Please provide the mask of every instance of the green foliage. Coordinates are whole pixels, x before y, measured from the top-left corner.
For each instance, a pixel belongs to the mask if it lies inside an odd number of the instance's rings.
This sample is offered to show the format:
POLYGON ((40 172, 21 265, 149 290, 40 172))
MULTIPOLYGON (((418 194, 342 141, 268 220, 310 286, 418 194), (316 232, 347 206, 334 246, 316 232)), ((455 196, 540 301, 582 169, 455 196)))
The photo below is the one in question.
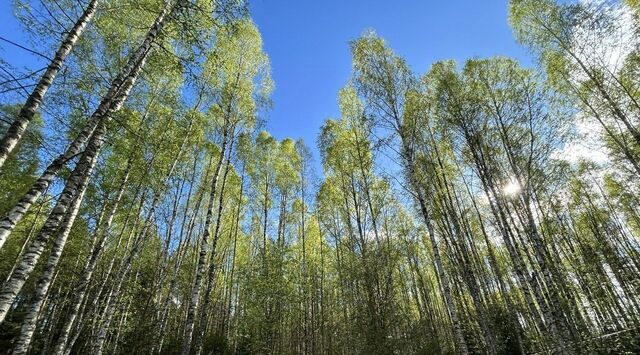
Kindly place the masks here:
MULTIPOLYGON (((317 143, 323 175, 315 177, 311 152, 302 140, 275 137, 262 129, 261 115, 269 106, 274 85, 261 36, 241 1, 182 0, 158 38, 122 108, 111 115, 104 143, 50 286, 45 289, 39 281, 64 222, 43 242, 43 253, 0 327, 0 349, 13 347, 38 291, 46 291, 29 352, 50 353, 69 324, 66 351, 91 354, 106 333, 105 353, 306 354, 369 354, 522 353, 637 353, 640 321, 640 227, 638 115, 640 62, 635 38, 624 31, 637 30, 639 3, 510 0, 509 18, 516 40, 534 52, 541 68, 525 68, 512 58, 501 57, 438 61, 420 76, 372 30, 350 43, 353 75, 337 96, 339 115, 321 125, 317 143), (608 150, 604 163, 569 159, 581 124, 603 130, 597 142, 608 150), (189 316, 195 321, 189 350, 184 350, 189 316), (607 60, 617 47, 620 56, 614 65, 607 60)), ((76 45, 47 96, 44 107, 0 171, 0 213, 9 212, 37 180, 45 165, 86 127, 87 118, 168 2, 102 0, 96 16, 76 45)), ((13 273, 50 215, 79 159, 74 156, 12 231, 0 252, 0 280, 13 273)), ((69 23, 78 3, 71 0, 15 1, 16 14, 42 53, 59 45, 49 29, 69 23)), ((11 96, 0 109, 4 122, 10 122, 23 104, 11 96)), ((66 209, 61 220, 72 217, 66 209)))

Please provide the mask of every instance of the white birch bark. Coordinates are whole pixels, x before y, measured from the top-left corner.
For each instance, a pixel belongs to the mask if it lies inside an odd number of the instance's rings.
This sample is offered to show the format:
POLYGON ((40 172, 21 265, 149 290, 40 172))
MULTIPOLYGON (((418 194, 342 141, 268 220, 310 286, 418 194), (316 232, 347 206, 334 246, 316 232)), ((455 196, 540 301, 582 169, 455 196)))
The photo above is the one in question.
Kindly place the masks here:
MULTIPOLYGON (((90 119, 89 126, 95 121, 97 127, 91 136, 83 157, 92 154, 98 154, 104 142, 108 124, 112 114, 120 109, 137 79, 152 48, 153 43, 162 29, 166 24, 166 20, 170 14, 182 2, 180 1, 175 4, 167 3, 150 28, 143 43, 129 60, 121 74, 128 68, 131 68, 119 81, 120 76, 113 82, 110 92, 116 90, 112 95, 108 93, 90 119)), ((19 267, 14 272, 3 286, 0 292, 0 323, 2 323, 10 307, 38 261, 48 240, 57 227, 68 206, 77 193, 80 176, 72 176, 68 182, 62 194, 44 226, 39 236, 32 244, 30 248, 23 257, 19 267)), ((2 230, 2 223, 0 223, 0 234, 2 230)), ((81 167, 77 165, 76 170, 81 167)))
POLYGON ((54 243, 43 273, 37 285, 35 292, 34 299, 29 307, 21 328, 20 336, 14 347, 13 354, 18 355, 26 354, 29 348, 34 333, 36 329, 38 319, 47 294, 52 283, 53 277, 60 259, 73 224, 78 212, 98 155, 94 155, 88 158, 91 160, 86 168, 87 170, 82 172, 82 181, 80 182, 79 191, 72 204, 69 212, 66 216, 63 223, 58 232, 59 234, 54 243))
POLYGON ((53 82, 57 74, 62 67, 64 61, 71 51, 89 22, 90 22, 97 9, 98 0, 91 0, 80 17, 68 32, 42 76, 22 107, 16 118, 0 141, 0 169, 9 155, 16 146, 24 133, 28 125, 38 110, 46 93, 53 82))
POLYGON ((218 207, 211 249, 210 261, 208 273, 208 278, 206 290, 205 290, 202 308, 200 316, 200 326, 199 333, 196 340, 196 354, 199 355, 202 351, 204 337, 206 333, 207 317, 209 312, 210 302, 210 297, 215 281, 215 270, 216 266, 215 261, 216 248, 220 233, 220 227, 224 205, 224 194, 228 173, 230 169, 230 161, 232 150, 232 144, 230 144, 229 153, 226 160, 225 169, 223 174, 221 187, 218 199, 218 207))
POLYGON ((92 341, 92 354, 99 355, 103 353, 111 321, 115 313, 117 306, 117 302, 124 282, 131 268, 133 261, 143 246, 148 231, 152 224, 152 220, 159 202, 176 167, 187 141, 185 137, 165 177, 164 184, 154 194, 149 211, 141 229, 133 243, 132 249, 127 257, 124 261, 117 276, 114 287, 110 291, 106 298, 106 306, 103 312, 99 323, 97 332, 92 341))
POLYGON ((129 159, 125 172, 106 220, 98 229, 95 234, 94 243, 90 257, 86 261, 83 271, 76 289, 74 299, 53 350, 53 354, 60 355, 64 354, 72 327, 77 317, 84 299, 99 257, 106 241, 111 224, 124 194, 125 188, 129 179, 131 165, 132 159, 129 159))
POLYGON ((211 187, 204 227, 204 231, 200 241, 200 247, 195 277, 185 324, 184 336, 182 350, 182 355, 188 355, 190 351, 193 336, 196 314, 200 299, 203 277, 208 251, 208 241, 210 234, 210 229, 213 217, 213 208, 215 201, 215 197, 218 179, 220 174, 225 154, 227 142, 227 129, 225 126, 225 131, 223 135, 223 140, 221 146, 220 157, 216 165, 212 179, 211 187))
POLYGON ((40 197, 67 162, 79 154, 85 143, 90 139, 99 123, 104 120, 110 120, 111 115, 119 110, 126 99, 131 89, 135 83, 158 35, 166 24, 166 20, 171 11, 177 7, 180 2, 175 5, 167 3, 150 28, 143 42, 132 55, 112 83, 108 91, 80 133, 67 148, 65 152, 56 158, 44 171, 31 188, 7 214, 0 221, 0 249, 16 225, 25 215, 33 203, 40 197))
MULTIPOLYGON (((35 267, 49 240, 60 227, 60 223, 74 203, 80 204, 84 185, 88 183, 89 176, 95 164, 99 149, 103 143, 103 139, 106 132, 106 121, 104 121, 96 131, 80 161, 65 185, 61 195, 48 217, 39 233, 21 259, 19 265, 11 274, 0 290, 0 323, 3 322, 10 308, 24 284, 31 274, 35 267)), ((64 243, 61 243, 59 253, 64 247, 64 243)), ((74 218, 73 211, 68 215, 74 218)), ((71 219, 69 224, 74 224, 71 219)))

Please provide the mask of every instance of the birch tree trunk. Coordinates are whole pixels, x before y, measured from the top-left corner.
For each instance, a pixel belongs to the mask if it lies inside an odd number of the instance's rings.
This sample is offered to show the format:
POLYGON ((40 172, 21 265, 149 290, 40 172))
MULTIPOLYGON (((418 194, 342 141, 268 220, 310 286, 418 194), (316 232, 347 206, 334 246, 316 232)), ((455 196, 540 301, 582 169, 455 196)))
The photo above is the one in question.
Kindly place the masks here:
POLYGON ((147 214, 143 226, 133 242, 132 250, 128 254, 119 271, 114 285, 111 289, 106 297, 106 306, 100 318, 97 331, 92 341, 91 348, 91 353, 97 355, 101 355, 104 350, 110 324, 116 310, 122 286, 128 275, 134 260, 143 245, 148 230, 152 224, 152 220, 161 194, 157 191, 152 202, 151 207, 147 214))
POLYGON ((80 17, 66 35, 44 73, 22 107, 18 115, 5 134, 0 141, 0 167, 1 169, 8 156, 16 146, 39 107, 47 91, 53 82, 64 61, 71 51, 89 22, 90 22, 97 9, 98 0, 91 0, 80 17))
MULTIPOLYGON (((38 235, 22 258, 19 265, 4 284, 0 292, 0 323, 3 322, 10 308, 24 284, 31 274, 35 267, 50 238, 60 227, 65 228, 65 226, 60 226, 60 222, 66 215, 69 208, 76 199, 80 205, 82 194, 82 186, 88 182, 89 176, 96 162, 98 152, 103 142, 107 122, 103 121, 96 131, 80 161, 67 182, 60 197, 48 217, 38 235)), ((71 217, 67 224, 72 224, 76 216, 71 217)), ((67 237, 59 247, 61 252, 67 237)))
POLYGON ((84 145, 94 133, 100 121, 111 119, 111 115, 119 110, 126 99, 131 89, 135 83, 152 49, 152 45, 165 25, 168 16, 183 0, 173 5, 167 3, 150 28, 143 42, 128 60, 126 64, 112 83, 108 91, 80 133, 67 148, 65 152, 56 158, 45 170, 28 191, 0 222, 0 249, 16 225, 25 215, 33 203, 40 197, 67 162, 79 154, 84 145))
POLYGON ((229 338, 230 332, 230 328, 232 303, 234 283, 234 276, 236 265, 237 242, 242 206, 245 172, 245 168, 244 164, 241 174, 239 197, 237 205, 234 229, 233 234, 233 251, 231 259, 231 269, 229 279, 229 293, 227 309, 225 316, 224 329, 223 334, 229 338))
POLYGON ((186 144, 187 140, 185 137, 166 174, 163 185, 154 194, 149 211, 141 229, 133 243, 132 250, 124 261, 116 280, 115 285, 110 291, 107 297, 106 306, 98 326, 98 330, 92 342, 92 354, 101 355, 104 350, 104 346, 107 338, 109 327, 117 306, 117 301, 119 297, 121 289, 135 258, 141 249, 146 238, 146 234, 151 226, 151 221, 169 180, 171 178, 186 144))
POLYGON ((196 340, 196 354, 199 355, 202 351, 203 339, 206 334, 207 317, 210 305, 210 297, 215 281, 215 255, 220 232, 220 226, 224 204, 224 193, 227 180, 227 176, 230 169, 230 161, 233 142, 231 142, 223 175, 221 188, 218 199, 218 207, 211 249, 210 261, 208 273, 208 280, 203 302, 202 310, 200 316, 200 327, 198 336, 196 340))
MULTIPOLYGON (((131 224, 131 231, 129 232, 123 247, 124 252, 123 259, 127 251, 136 232, 142 218, 144 203, 145 205, 147 190, 143 191, 140 184, 139 189, 134 198, 133 201, 139 200, 134 213, 128 213, 117 239, 116 245, 112 247, 114 251, 114 255, 109 261, 108 265, 105 270, 101 275, 104 282, 99 282, 98 288, 91 299, 86 301, 80 314, 76 326, 76 333, 68 341, 64 354, 68 355, 71 351, 80 334, 86 318, 88 318, 87 323, 91 323, 91 328, 90 337, 95 337, 94 328, 98 327, 103 320, 103 314, 99 310, 98 304, 101 299, 103 293, 108 286, 111 287, 108 292, 112 292, 113 285, 108 285, 108 281, 112 279, 112 277, 117 258, 117 251, 120 249, 131 215, 136 215, 131 224), (140 196, 137 194, 141 192, 140 196)), ((110 298, 106 297, 104 303, 109 303, 110 298)))
MULTIPOLYGON (((165 335, 165 330, 167 321, 169 314, 169 307, 173 293, 174 293, 178 283, 178 274, 188 250, 187 246, 193 231, 196 217, 201 207, 204 196, 204 192, 199 194, 195 204, 194 213, 187 224, 188 205, 191 197, 193 183, 192 183, 189 190, 185 212, 182 223, 181 236, 181 241, 177 252, 178 256, 176 262, 173 273, 163 305, 162 309, 162 313, 160 317, 160 324, 159 331, 160 339, 159 339, 156 353, 162 353, 163 346, 165 335), (184 228, 186 222, 187 222, 186 235, 184 228)), ((204 178, 207 181, 210 171, 210 165, 208 163, 204 178)), ((194 158, 194 167, 193 174, 195 175, 196 166, 194 158)), ((195 182, 195 181, 192 177, 192 181, 195 182)))
POLYGON ((436 270, 440 280, 443 292, 443 297, 452 322, 454 334, 455 336, 459 354, 468 354, 469 352, 460 322, 458 312, 451 293, 450 283, 443 266, 437 242, 435 238, 433 227, 429 215, 423 193, 416 178, 414 163, 412 156, 410 144, 404 134, 401 137, 403 148, 403 159, 408 170, 408 176, 416 197, 419 203, 419 207, 425 223, 427 227, 427 232, 431 242, 436 265, 436 270))
POLYGON ((200 240, 200 248, 195 277, 185 324, 184 337, 182 348, 182 355, 188 355, 190 351, 193 336, 196 314, 199 302, 207 254, 208 245, 208 241, 210 234, 210 229, 213 217, 213 209, 218 180, 224 159, 228 137, 228 128, 225 126, 221 146, 220 157, 216 165, 212 179, 211 188, 202 238, 200 240))
POLYGON ((28 350, 36 328, 38 318, 50 286, 59 261, 68 237, 78 212, 92 172, 97 158, 97 153, 88 157, 89 161, 85 171, 81 172, 82 180, 80 183, 79 192, 73 201, 69 212, 66 216, 61 227, 58 232, 59 234, 53 245, 49 258, 47 262, 42 276, 38 283, 36 288, 33 302, 29 307, 21 328, 20 335, 12 353, 18 355, 26 354, 28 350))
MULTIPOLYGON (((85 128, 74 143, 78 143, 78 138, 83 137, 83 133, 93 132, 84 153, 74 172, 90 171, 82 168, 83 163, 90 164, 92 155, 97 155, 104 143, 108 125, 112 114, 120 109, 138 77, 152 48, 153 43, 160 31, 166 23, 165 19, 176 6, 168 3, 158 16, 149 31, 143 43, 134 56, 130 58, 125 68, 131 68, 123 80, 115 80, 110 90, 116 90, 112 95, 108 93, 92 116, 85 128), (95 130, 90 128, 95 123, 95 130), (121 85, 114 87, 119 81, 121 85)), ((81 176, 74 174, 68 181, 62 194, 44 226, 40 234, 22 259, 20 266, 14 272, 9 281, 4 284, 0 296, 0 324, 4 319, 11 305, 35 266, 48 240, 57 227, 62 217, 65 213, 70 203, 77 194, 81 176)), ((46 189, 55 175, 48 174, 49 179, 43 184, 46 189)), ((30 205, 36 199, 28 193, 26 197, 30 205)), ((15 221, 9 229, 5 229, 8 233, 15 225, 15 221)), ((71 145, 75 146, 79 151, 81 144, 71 145)), ((24 209, 19 218, 23 216, 26 211, 24 209)), ((58 169, 63 166, 59 164, 58 169)), ((21 206, 20 201, 17 207, 21 206)), ((38 191, 38 196, 42 191, 38 191)), ((0 225, 4 224, 4 220, 0 225)))
POLYGON ((64 354, 72 327, 78 315, 81 306, 83 302, 100 254, 105 244, 111 224, 123 195, 129 178, 132 159, 129 159, 124 174, 107 218, 102 226, 96 231, 94 239, 94 245, 90 256, 84 266, 82 275, 76 288, 74 300, 71 305, 68 315, 63 325, 53 350, 53 354, 60 355, 64 354))

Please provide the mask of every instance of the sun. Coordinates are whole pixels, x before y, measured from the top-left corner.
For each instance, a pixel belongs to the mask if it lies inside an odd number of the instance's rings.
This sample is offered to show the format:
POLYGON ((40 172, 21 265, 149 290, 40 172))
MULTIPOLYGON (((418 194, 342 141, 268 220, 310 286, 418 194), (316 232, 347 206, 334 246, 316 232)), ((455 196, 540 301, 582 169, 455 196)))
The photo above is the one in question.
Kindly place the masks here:
POLYGON ((510 196, 514 196, 516 195, 521 191, 521 187, 517 180, 512 178, 503 188, 504 195, 505 194, 510 196))

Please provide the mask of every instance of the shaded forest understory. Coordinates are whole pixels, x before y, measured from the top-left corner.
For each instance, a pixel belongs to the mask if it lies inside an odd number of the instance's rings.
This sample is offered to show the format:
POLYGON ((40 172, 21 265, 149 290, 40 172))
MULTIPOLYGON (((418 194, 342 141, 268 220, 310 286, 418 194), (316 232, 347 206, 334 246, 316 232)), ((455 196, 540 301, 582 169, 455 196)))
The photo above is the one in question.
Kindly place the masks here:
POLYGON ((45 57, 49 66, 28 72, 2 63, 0 113, 0 354, 519 354, 640 354, 640 1, 598 1, 510 0, 508 17, 517 41, 529 50, 536 65, 529 67, 504 57, 433 63, 427 73, 416 73, 372 30, 350 43, 353 72, 337 95, 341 116, 324 121, 316 142, 275 138, 263 129, 262 113, 269 109, 272 86, 268 57, 245 4, 232 0, 35 0, 15 3, 15 14, 38 47, 11 48, 45 57), (320 161, 313 161, 310 145, 318 148, 320 161))

